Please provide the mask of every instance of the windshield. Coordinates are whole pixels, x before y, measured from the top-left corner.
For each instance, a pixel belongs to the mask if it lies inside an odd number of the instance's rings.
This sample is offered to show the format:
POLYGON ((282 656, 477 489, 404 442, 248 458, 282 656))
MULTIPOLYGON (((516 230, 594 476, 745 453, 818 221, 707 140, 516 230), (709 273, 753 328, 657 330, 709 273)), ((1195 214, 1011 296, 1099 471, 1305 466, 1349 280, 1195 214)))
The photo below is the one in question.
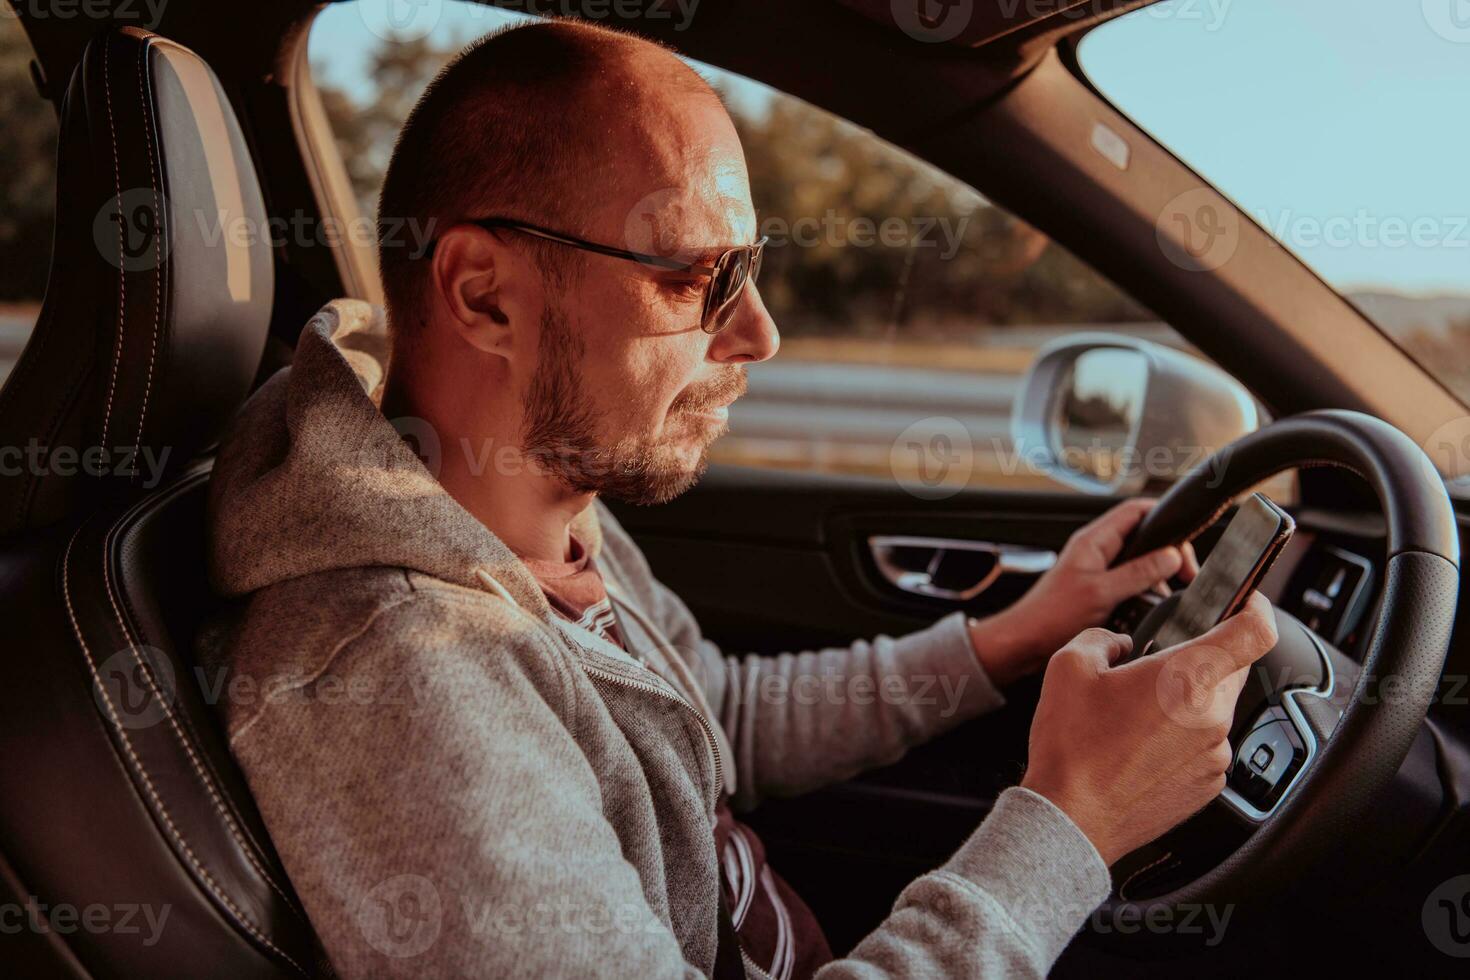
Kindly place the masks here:
POLYGON ((1381 0, 1168 0, 1128 14, 1087 34, 1079 49, 1080 64, 1092 83, 1122 111, 1230 198, 1464 401, 1470 401, 1470 207, 1465 167, 1470 151, 1466 113, 1470 92, 1470 3, 1460 0, 1385 3, 1381 0))

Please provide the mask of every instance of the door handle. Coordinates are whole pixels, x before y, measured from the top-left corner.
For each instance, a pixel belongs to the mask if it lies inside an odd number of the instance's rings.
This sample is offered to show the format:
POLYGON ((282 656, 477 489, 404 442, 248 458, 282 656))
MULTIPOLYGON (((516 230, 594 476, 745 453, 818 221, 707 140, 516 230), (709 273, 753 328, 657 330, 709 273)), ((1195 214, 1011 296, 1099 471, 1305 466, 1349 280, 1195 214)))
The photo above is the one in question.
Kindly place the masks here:
POLYGON ((867 538, 870 551, 880 572, 889 583, 904 592, 952 601, 966 601, 981 593, 1004 574, 1039 575, 1055 565, 1058 553, 1047 549, 974 540, 897 535, 876 535, 867 538))

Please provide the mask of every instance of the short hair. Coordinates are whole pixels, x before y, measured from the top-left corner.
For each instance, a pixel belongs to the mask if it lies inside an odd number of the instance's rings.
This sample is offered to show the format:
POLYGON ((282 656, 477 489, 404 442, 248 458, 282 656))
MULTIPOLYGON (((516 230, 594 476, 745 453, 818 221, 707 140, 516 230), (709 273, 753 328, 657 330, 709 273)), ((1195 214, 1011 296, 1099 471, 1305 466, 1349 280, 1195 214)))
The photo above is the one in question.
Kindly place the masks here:
MULTIPOLYGON (((585 238, 581 217, 594 203, 599 183, 608 181, 607 133, 620 125, 607 110, 643 113, 651 98, 703 92, 719 101, 711 86, 664 47, 630 34, 576 20, 551 20, 501 29, 469 45, 437 74, 413 108, 396 141, 379 198, 379 263, 390 325, 396 339, 423 317, 431 263, 416 258, 401 230, 408 223, 433 237, 455 222, 494 214, 518 218, 585 238), (650 50, 668 57, 647 59, 650 50)), ((518 236, 548 281, 565 282, 576 253, 567 247, 526 236, 518 236)))

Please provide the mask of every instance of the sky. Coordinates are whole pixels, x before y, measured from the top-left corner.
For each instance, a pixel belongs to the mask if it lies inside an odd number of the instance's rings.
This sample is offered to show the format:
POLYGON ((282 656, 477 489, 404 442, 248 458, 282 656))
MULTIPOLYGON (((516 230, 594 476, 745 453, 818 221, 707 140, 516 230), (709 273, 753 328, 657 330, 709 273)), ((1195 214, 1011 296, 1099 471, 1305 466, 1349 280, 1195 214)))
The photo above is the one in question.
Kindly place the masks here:
MULTIPOLYGON (((1412 294, 1470 293, 1470 171, 1470 0, 1165 0, 1090 32, 1081 49, 1082 66, 1096 86, 1123 112, 1200 173, 1342 292, 1382 289, 1412 294)), ((358 0, 329 6, 318 17, 311 34, 310 58, 319 78, 366 101, 372 92, 367 70, 372 50, 394 33, 429 37, 438 44, 464 43, 522 16, 460 0, 358 0)), ((738 110, 758 114, 770 102, 770 90, 758 83, 703 65, 738 110)))
POLYGON ((1411 293, 1470 292, 1470 40, 1470 0, 1169 0, 1093 30, 1084 41, 1079 58, 1088 77, 1117 107, 1221 190, 1340 290, 1383 287, 1411 293))

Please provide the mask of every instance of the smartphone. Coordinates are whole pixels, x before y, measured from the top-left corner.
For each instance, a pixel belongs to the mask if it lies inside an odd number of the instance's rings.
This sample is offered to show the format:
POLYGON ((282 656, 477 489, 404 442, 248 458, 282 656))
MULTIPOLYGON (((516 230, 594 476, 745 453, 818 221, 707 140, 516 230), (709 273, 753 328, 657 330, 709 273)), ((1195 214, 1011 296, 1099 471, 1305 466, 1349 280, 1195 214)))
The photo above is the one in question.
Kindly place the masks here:
POLYGON ((1240 609, 1282 550, 1294 531, 1294 521, 1287 513, 1259 492, 1240 504, 1235 516, 1200 568, 1195 578, 1182 592, 1171 613, 1155 634, 1146 652, 1159 651, 1201 635, 1240 609))

